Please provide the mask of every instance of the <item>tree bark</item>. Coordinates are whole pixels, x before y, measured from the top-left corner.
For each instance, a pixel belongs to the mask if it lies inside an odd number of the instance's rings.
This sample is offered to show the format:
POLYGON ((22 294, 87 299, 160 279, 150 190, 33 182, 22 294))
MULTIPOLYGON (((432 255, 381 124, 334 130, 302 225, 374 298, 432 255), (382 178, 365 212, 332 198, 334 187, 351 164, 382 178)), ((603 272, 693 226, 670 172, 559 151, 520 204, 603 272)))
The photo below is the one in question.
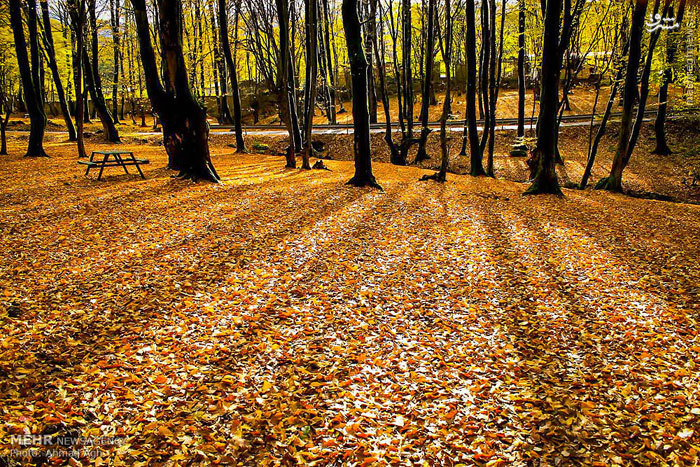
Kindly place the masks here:
POLYGON ((530 165, 532 184, 525 194, 537 194, 542 193, 561 194, 555 168, 556 136, 556 129, 557 112, 559 101, 558 97, 562 59, 563 54, 559 50, 559 40, 560 18, 562 7, 562 0, 548 0, 545 9, 544 29, 542 55, 540 109, 538 120, 537 141, 533 156, 529 161, 530 165))
POLYGON ((32 0, 27 1, 28 30, 30 43, 31 63, 27 51, 22 16, 21 0, 9 0, 10 21, 15 42, 15 47, 23 91, 24 101, 30 117, 30 131, 28 147, 25 157, 48 157, 43 147, 43 139, 47 120, 43 106, 43 96, 41 88, 41 78, 37 24, 36 1, 32 0))
MULTIPOLYGON (((393 142, 390 110, 388 94, 386 83, 386 79, 384 55, 384 37, 381 33, 381 38, 374 49, 375 59, 377 66, 377 73, 379 81, 385 120, 385 134, 384 139, 390 151, 390 160, 392 164, 406 165, 401 163, 398 146, 393 142), (380 43, 382 52, 380 55, 380 43)), ((376 13, 378 0, 371 0, 371 11, 376 13)))
POLYGON ((42 17, 44 29, 45 48, 48 59, 48 64, 51 71, 62 114, 68 131, 69 141, 76 141, 76 133, 70 113, 64 90, 60 76, 56 56, 48 5, 47 0, 41 0, 40 5, 42 12, 42 17))
POLYGON ((354 136, 354 150, 355 174, 347 183, 356 186, 370 186, 381 189, 372 172, 371 160, 370 129, 368 101, 368 64, 365 57, 361 34, 361 28, 357 8, 357 0, 343 0, 342 9, 342 17, 350 65, 352 81, 354 136))
POLYGON ((637 72, 641 57, 641 43, 644 30, 645 17, 647 8, 647 0, 637 0, 634 10, 630 30, 630 40, 629 55, 626 69, 623 102, 622 122, 616 151, 609 176, 602 179, 597 183, 595 188, 618 192, 622 191, 622 173, 625 167, 626 163, 633 123, 633 112, 635 100, 637 93, 637 72))
POLYGON ((105 139, 110 142, 115 143, 121 142, 118 131, 114 123, 112 116, 109 111, 103 94, 98 64, 99 59, 98 50, 98 39, 96 13, 96 0, 91 0, 88 6, 89 14, 91 41, 91 58, 88 53, 87 47, 83 47, 82 53, 83 66, 85 78, 85 83, 92 99, 95 112, 99 117, 103 128, 105 139))
POLYGON ((421 132, 418 144, 418 150, 414 164, 430 158, 425 148, 428 136, 431 132, 428 125, 430 100, 434 59, 435 32, 435 22, 436 0, 428 0, 428 16, 426 28, 425 76, 423 82, 423 88, 420 117, 421 121, 421 132))
POLYGON ((110 19, 112 31, 113 47, 113 59, 114 63, 113 72, 112 95, 112 113, 115 123, 118 123, 118 101, 117 96, 119 83, 120 45, 121 40, 120 35, 120 7, 119 0, 110 0, 110 19))
POLYGON ((304 97, 304 139, 303 137, 304 146, 302 150, 302 168, 307 170, 311 168, 309 160, 313 152, 312 141, 313 119, 316 99, 318 66, 317 36, 316 32, 318 25, 318 0, 305 0, 305 30, 306 52, 306 73, 304 97))
MULTIPOLYGON (((668 88, 669 84, 673 81, 673 75, 672 65, 675 60, 677 45, 680 40, 679 34, 676 33, 667 35, 666 62, 666 66, 663 71, 662 82, 659 89, 658 100, 658 110, 654 125, 656 145, 653 154, 666 155, 673 153, 668 145, 666 136, 665 125, 667 114, 668 88)), ((686 0, 681 0, 679 4, 676 16, 676 23, 682 24, 686 4, 686 0)))
POLYGON ((0 113, 0 155, 6 155, 8 154, 7 150, 7 146, 6 131, 8 125, 12 110, 12 106, 10 103, 5 110, 5 116, 3 120, 0 113))
POLYGON ((279 22, 280 46, 279 73, 279 77, 281 84, 281 99, 290 141, 286 156, 287 160, 286 167, 291 168, 296 168, 296 153, 300 151, 301 147, 301 139, 298 128, 295 76, 293 69, 293 61, 291 56, 289 36, 289 9, 287 0, 276 0, 277 11, 279 22))
POLYGON ((75 40, 74 49, 72 54, 73 58, 73 68, 74 86, 76 90, 76 113, 75 117, 77 130, 76 137, 79 158, 87 157, 84 141, 84 115, 85 111, 83 87, 82 60, 83 54, 79 52, 84 49, 84 40, 86 15, 85 6, 85 0, 68 0, 67 5, 71 22, 71 26, 75 40))
POLYGON ((144 0, 132 0, 138 37, 147 89, 150 100, 162 123, 164 146, 169 157, 168 167, 179 171, 179 176, 185 178, 202 179, 214 182, 219 181, 219 177, 211 161, 208 143, 208 127, 205 109, 196 102, 190 90, 182 47, 182 12, 180 0, 157 0, 159 21, 157 32, 161 42, 164 73, 164 84, 160 80, 160 75, 151 41, 146 5, 144 0))
POLYGON ((470 161, 471 165, 470 172, 471 176, 480 176, 485 175, 483 164, 483 153, 480 147, 477 129, 476 102, 476 83, 477 79, 476 48, 476 37, 475 14, 474 2, 467 1, 465 6, 467 47, 466 53, 467 57, 467 78, 466 101, 466 115, 468 134, 470 149, 470 161))
POLYGON ((518 113, 517 134, 518 138, 523 138, 525 134, 525 122, 524 124, 525 112, 526 84, 525 71, 525 0, 518 0, 518 86, 518 113))
MULTIPOLYGON (((234 113, 233 117, 236 140, 236 151, 240 153, 246 152, 242 126, 242 109, 237 71, 231 51, 228 34, 228 16, 226 10, 226 0, 218 0, 221 44, 228 70, 228 72, 231 82, 231 89, 233 100, 234 113)), ((237 29, 238 16, 240 8, 240 3, 236 2, 236 27, 237 29)), ((223 98, 226 99, 225 93, 223 98)))

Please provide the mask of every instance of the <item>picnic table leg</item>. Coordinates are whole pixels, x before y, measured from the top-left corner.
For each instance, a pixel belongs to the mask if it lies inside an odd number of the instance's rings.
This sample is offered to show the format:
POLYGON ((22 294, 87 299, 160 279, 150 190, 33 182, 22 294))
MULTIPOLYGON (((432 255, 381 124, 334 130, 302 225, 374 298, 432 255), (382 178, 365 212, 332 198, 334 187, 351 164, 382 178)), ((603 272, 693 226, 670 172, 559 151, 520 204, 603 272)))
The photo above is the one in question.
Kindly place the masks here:
POLYGON ((145 179, 145 177, 139 165, 134 156, 133 152, 130 152, 131 159, 132 159, 142 179, 145 179))
POLYGON ((115 160, 116 158, 127 174, 129 174, 128 170, 120 154, 116 153, 115 155, 114 153, 115 160))
POLYGON ((109 157, 109 154, 105 154, 102 160, 101 164, 100 169, 97 180, 101 180, 102 173, 106 163, 109 157))
MULTIPOLYGON (((85 174, 86 178, 89 174, 90 168, 93 167, 89 164, 87 164, 87 166, 85 174)), ((93 162, 94 154, 96 153, 92 152, 90 158, 89 157, 89 162, 93 162)))

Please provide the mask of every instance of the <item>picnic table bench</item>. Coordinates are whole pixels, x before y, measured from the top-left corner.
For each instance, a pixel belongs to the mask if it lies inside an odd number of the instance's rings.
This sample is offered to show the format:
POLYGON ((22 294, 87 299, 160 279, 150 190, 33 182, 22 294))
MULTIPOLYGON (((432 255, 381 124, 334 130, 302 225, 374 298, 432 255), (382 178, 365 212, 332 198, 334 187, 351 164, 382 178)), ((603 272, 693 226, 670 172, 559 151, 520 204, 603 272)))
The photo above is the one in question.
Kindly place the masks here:
POLYGON ((136 166, 141 178, 146 179, 139 165, 140 164, 147 164, 151 162, 146 159, 136 159, 132 151, 127 151, 107 150, 105 151, 93 151, 88 161, 79 160, 78 163, 87 166, 85 176, 89 175, 90 169, 99 167, 99 172, 97 180, 100 180, 105 167, 122 167, 128 175, 129 174, 127 166, 131 165, 136 166), (94 159, 96 155, 101 155, 103 159, 99 160, 94 159))

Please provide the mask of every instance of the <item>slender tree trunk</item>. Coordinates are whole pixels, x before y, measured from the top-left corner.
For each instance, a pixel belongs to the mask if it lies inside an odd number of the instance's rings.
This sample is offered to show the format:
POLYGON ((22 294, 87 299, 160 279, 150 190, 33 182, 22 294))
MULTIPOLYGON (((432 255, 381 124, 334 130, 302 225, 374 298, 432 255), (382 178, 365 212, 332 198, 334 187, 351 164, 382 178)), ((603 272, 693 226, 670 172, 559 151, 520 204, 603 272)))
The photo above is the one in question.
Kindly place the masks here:
POLYGON ((102 90, 101 79, 99 73, 98 35, 96 13, 96 0, 90 0, 88 7, 89 13, 91 43, 91 58, 88 53, 87 47, 83 47, 83 64, 85 79, 85 83, 92 99, 94 109, 100 120, 103 127, 104 135, 107 141, 114 143, 120 142, 119 134, 111 114, 108 109, 102 90))
POLYGON ((418 151, 414 162, 417 163, 430 158, 425 148, 428 137, 431 131, 428 126, 429 115, 430 97, 434 61, 435 27, 436 0, 428 0, 428 18, 426 28, 425 76, 423 82, 423 88, 420 117, 421 121, 421 133, 418 144, 418 151))
POLYGON ((404 109, 403 113, 406 121, 406 135, 403 139, 409 138, 413 138, 413 107, 414 103, 413 92, 413 75, 411 59, 412 49, 412 21, 411 0, 402 0, 403 23, 402 46, 402 61, 403 83, 404 95, 403 99, 404 105, 404 109))
POLYGON ((489 98, 490 104, 489 141, 488 145, 487 176, 495 177, 494 168, 494 156, 495 138, 496 116, 498 96, 500 87, 504 37, 506 6, 506 0, 502 0, 501 11, 501 16, 498 53, 496 53, 496 0, 491 0, 491 34, 492 48, 489 74, 490 74, 489 98))
POLYGON ((517 66, 518 78, 518 107, 517 138, 516 142, 511 151, 511 156, 527 156, 527 152, 528 148, 524 141, 525 133, 525 111, 526 87, 525 64, 525 22, 526 18, 525 13, 525 0, 518 0, 518 62, 517 66))
POLYGON ((67 129, 69 137, 69 141, 76 141, 76 133, 70 113, 64 90, 60 76, 56 56, 48 5, 47 0, 41 0, 40 5, 42 12, 42 17, 44 29, 45 50, 47 54, 49 67, 51 70, 54 83, 61 110, 67 129))
MULTIPOLYGON (((382 33, 379 40, 374 49, 375 59, 377 66, 377 73, 379 81, 385 120, 385 134, 384 139, 390 151, 390 160, 392 164, 406 165, 401 163, 398 147, 393 141, 392 134, 391 118, 388 94, 386 83, 386 79, 384 53, 385 49, 384 44, 384 36, 382 33), (382 53, 380 55, 380 45, 382 53)), ((378 0, 371 0, 371 10, 376 12, 378 0)))
POLYGON ((83 88, 82 59, 83 55, 80 51, 84 48, 85 27, 86 17, 85 0, 68 0, 67 4, 71 20, 72 34, 75 39, 74 49, 72 54, 73 58, 73 68, 74 86, 76 90, 76 113, 75 117, 77 130, 76 135, 76 139, 79 158, 87 157, 84 141, 84 117, 85 109, 84 100, 85 94, 81 91, 83 88))
POLYGON ((603 189, 620 192, 622 188, 622 173, 625 167, 626 163, 633 123, 633 112, 637 89, 637 72, 641 57, 641 44, 647 7, 647 0, 637 0, 634 10, 630 31, 630 40, 629 55, 626 70, 624 91, 622 120, 618 143, 611 170, 609 176, 600 180, 596 185, 596 189, 603 189))
POLYGON ((304 146, 302 150, 302 169, 311 169, 309 159, 313 154, 312 139, 313 119, 315 107, 317 84, 317 69, 318 60, 316 28, 318 27, 318 4, 317 0, 305 0, 305 28, 306 50, 306 69, 304 113, 304 146))
POLYGON ((189 87, 187 71, 183 54, 181 22, 182 10, 180 0, 157 0, 159 25, 156 29, 161 42, 164 72, 164 84, 160 80, 160 75, 151 41, 151 36, 145 0, 131 0, 134 11, 146 85, 153 108, 159 115, 163 130, 164 146, 169 157, 169 168, 179 170, 179 176, 184 178, 203 179, 215 182, 219 179, 210 157, 208 142, 208 125, 206 121, 206 111, 194 98, 189 87))
POLYGON ((330 31, 332 25, 330 20, 330 16, 328 4, 328 0, 322 0, 324 16, 323 26, 324 44, 328 74, 329 76, 329 95, 330 99, 329 108, 329 123, 334 124, 337 122, 336 115, 336 95, 335 91, 336 85, 336 75, 337 67, 334 68, 332 58, 332 50, 335 51, 335 40, 331 48, 330 31))
POLYGON ((6 131, 8 125, 12 110, 12 105, 8 104, 5 112, 5 116, 0 123, 0 155, 6 155, 8 154, 7 150, 7 146, 6 131))
POLYGON ((21 0, 9 0, 10 20, 14 38, 19 70, 23 91, 24 101, 30 117, 30 131, 28 147, 25 157, 48 157, 43 147, 43 141, 47 120, 44 110, 42 92, 37 24, 36 1, 32 0, 27 0, 27 20, 30 45, 31 62, 27 52, 22 15, 21 0))
POLYGON ((115 123, 118 123, 118 102, 117 95, 119 83, 120 45, 120 7, 119 0, 110 0, 110 7, 113 47, 113 62, 114 60, 112 91, 112 113, 115 123))
POLYGON ((445 37, 443 49, 443 57, 446 69, 446 93, 443 105, 440 127, 441 155, 442 156, 440 169, 436 176, 436 181, 441 182, 445 181, 449 163, 449 151, 447 133, 447 122, 451 108, 451 57, 453 26, 452 28, 451 7, 450 0, 445 0, 445 14, 446 20, 445 37))
MULTIPOLYGON (((236 150, 240 153, 246 152, 242 126, 242 109, 238 79, 238 75, 231 51, 228 34, 228 17, 226 9, 226 0, 218 0, 219 12, 220 33, 222 49, 227 65, 229 77, 230 77, 234 111, 233 119, 236 138, 236 150)), ((236 23, 235 27, 237 32, 238 24, 238 17, 240 9, 240 2, 237 1, 235 19, 236 23)), ((226 98, 224 93, 224 100, 226 98)))
MULTIPOLYGON (((675 33, 667 35, 666 60, 666 65, 663 72, 658 98, 658 110, 654 125, 656 145, 653 154, 666 155, 673 153, 668 145, 666 136, 665 125, 667 114, 668 92, 668 86, 673 80, 673 75, 672 64, 674 63, 678 44, 680 40, 679 33, 675 33)), ((686 0, 681 0, 679 4, 676 19, 677 24, 682 24, 685 8, 686 0)))
MULTIPOLYGON (((662 30, 658 29, 650 34, 649 43, 647 49, 647 56, 640 79, 640 88, 636 116, 632 129, 626 155, 625 166, 627 165, 636 145, 641 129, 649 93, 649 82, 653 57, 655 48, 662 30)), ((662 13, 662 17, 667 17, 669 12, 671 0, 665 0, 665 5, 662 13)), ((658 13, 659 0, 657 0, 654 10, 654 15, 658 13)))
POLYGON ((355 174, 347 184, 358 186, 370 186, 381 189, 372 172, 371 160, 370 129, 368 101, 368 64, 364 54, 361 33, 361 28, 357 8, 357 0, 343 0, 342 9, 343 23, 351 71, 353 93, 354 148, 355 174))
POLYGON ((279 72, 280 81, 282 86, 281 93, 282 105, 290 140, 286 158, 287 158, 286 167, 291 168, 296 168, 296 154, 300 149, 301 142, 295 124, 297 117, 297 107, 295 95, 294 74, 292 67, 293 61, 290 55, 289 34, 289 9, 287 0, 276 0, 277 10, 279 21, 280 47, 279 72))

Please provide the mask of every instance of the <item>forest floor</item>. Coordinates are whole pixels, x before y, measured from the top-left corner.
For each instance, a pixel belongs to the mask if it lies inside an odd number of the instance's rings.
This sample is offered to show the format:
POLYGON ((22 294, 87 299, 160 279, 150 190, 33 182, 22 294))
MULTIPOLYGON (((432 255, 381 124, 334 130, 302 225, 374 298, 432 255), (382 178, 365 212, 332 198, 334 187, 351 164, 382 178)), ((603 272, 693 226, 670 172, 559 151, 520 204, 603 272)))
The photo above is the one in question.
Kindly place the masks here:
POLYGON ((565 197, 522 197, 523 183, 450 174, 447 184, 417 181, 427 170, 376 163, 374 172, 385 191, 347 187, 353 163, 330 159, 331 172, 284 169, 282 156, 238 155, 225 145, 212 148, 222 184, 197 183, 171 178, 162 146, 125 145, 153 162, 145 167, 146 181, 112 167, 103 181, 85 178, 76 162, 73 144, 57 141, 47 144, 51 159, 22 159, 25 142, 10 140, 11 155, 0 157, 0 400, 0 456, 10 448, 11 433, 113 436, 113 442, 92 448, 97 459, 80 458, 84 465, 146 465, 168 463, 368 465, 697 465, 700 448, 700 337, 700 206, 641 199, 595 191, 564 190, 565 197))

